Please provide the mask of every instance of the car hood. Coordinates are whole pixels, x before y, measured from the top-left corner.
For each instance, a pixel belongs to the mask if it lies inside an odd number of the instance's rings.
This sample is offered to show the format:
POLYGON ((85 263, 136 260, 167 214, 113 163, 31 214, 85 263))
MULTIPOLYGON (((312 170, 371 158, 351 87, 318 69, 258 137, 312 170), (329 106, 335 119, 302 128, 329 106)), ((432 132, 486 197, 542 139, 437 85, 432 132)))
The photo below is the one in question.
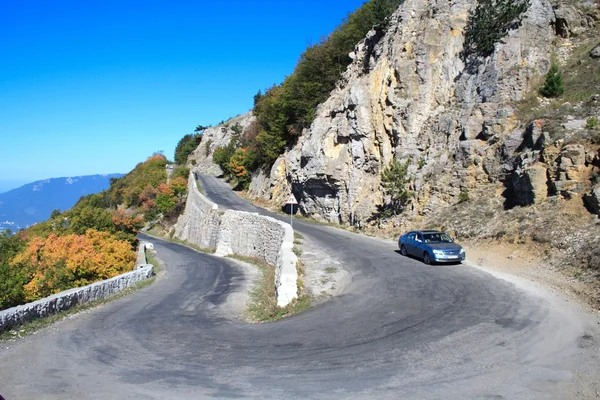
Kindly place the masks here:
POLYGON ((427 243, 427 245, 433 249, 446 250, 459 250, 463 247, 455 243, 427 243))

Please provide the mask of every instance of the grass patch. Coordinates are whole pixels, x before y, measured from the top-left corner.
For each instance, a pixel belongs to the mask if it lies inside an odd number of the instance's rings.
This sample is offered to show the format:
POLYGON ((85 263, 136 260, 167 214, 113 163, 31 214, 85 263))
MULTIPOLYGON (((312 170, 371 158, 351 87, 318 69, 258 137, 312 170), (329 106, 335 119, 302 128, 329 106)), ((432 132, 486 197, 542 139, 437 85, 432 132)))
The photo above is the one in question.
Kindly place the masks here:
POLYGON ((154 268, 154 273, 155 275, 162 271, 163 270, 163 266, 161 261, 156 257, 155 253, 151 250, 150 251, 146 251, 146 260, 148 264, 152 264, 154 268))
POLYGON ((335 267, 326 267, 325 270, 325 272, 329 273, 333 273, 337 272, 337 268, 335 267))
POLYGON ((190 243, 190 242, 173 237, 164 236, 156 232, 148 232, 142 232, 149 236, 153 237, 174 243, 180 244, 198 251, 204 253, 211 254, 215 254, 216 249, 206 248, 190 243))
MULTIPOLYGON (((311 307, 311 298, 307 295, 302 295, 285 307, 278 307, 275 290, 275 268, 258 259, 254 258, 234 255, 230 257, 255 265, 259 270, 261 274, 254 288, 250 294, 251 300, 247 312, 251 320, 259 322, 271 322, 305 311, 311 307)), ((299 276, 301 268, 298 268, 299 276)))
POLYGON ((205 193, 202 185, 199 179, 195 179, 196 185, 196 187, 200 193, 204 195, 205 193))
POLYGON ((302 249, 299 246, 295 245, 294 245, 292 250, 297 257, 301 257, 302 253, 302 249))
POLYGON ((105 298, 82 304, 77 305, 67 310, 51 315, 47 317, 34 320, 11 328, 1 333, 0 334, 0 341, 5 341, 23 337, 31 334, 35 332, 67 317, 99 306, 116 300, 148 286, 156 280, 156 274, 152 277, 140 282, 129 288, 105 298))

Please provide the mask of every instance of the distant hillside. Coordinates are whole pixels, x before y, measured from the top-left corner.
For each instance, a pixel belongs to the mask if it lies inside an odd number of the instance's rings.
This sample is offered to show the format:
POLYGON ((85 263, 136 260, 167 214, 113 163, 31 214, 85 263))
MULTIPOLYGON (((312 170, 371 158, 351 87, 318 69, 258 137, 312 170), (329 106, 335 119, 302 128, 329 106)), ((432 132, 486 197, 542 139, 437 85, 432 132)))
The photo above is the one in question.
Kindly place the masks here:
POLYGON ((72 177, 54 178, 30 183, 4 193, 0 193, 0 230, 9 229, 14 232, 31 225, 48 219, 52 211, 56 209, 63 211, 71 208, 82 196, 100 192, 109 188, 111 178, 120 178, 124 174, 109 174, 105 175, 96 175, 72 177))

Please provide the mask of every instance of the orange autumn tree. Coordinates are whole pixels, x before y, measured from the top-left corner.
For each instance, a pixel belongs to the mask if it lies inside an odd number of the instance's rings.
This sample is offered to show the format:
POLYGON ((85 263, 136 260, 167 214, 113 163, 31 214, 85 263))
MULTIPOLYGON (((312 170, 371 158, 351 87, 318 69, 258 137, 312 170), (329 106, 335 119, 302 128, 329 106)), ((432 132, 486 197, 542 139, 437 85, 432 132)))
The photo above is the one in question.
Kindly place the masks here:
POLYGON ((254 162, 254 155, 245 148, 238 148, 234 153, 231 158, 229 162, 229 169, 233 175, 237 178, 239 185, 243 188, 247 188, 250 182, 251 177, 248 166, 252 165, 254 162))
POLYGON ((84 235, 71 234, 59 237, 52 233, 47 238, 37 237, 31 238, 26 248, 11 260, 11 264, 17 268, 21 268, 28 273, 29 281, 24 287, 25 296, 27 301, 32 301, 70 288, 83 286, 101 280, 110 278, 133 269, 135 264, 136 256, 129 242, 117 240, 107 232, 101 232, 90 228, 84 235))
POLYGON ((171 215, 176 210, 177 206, 182 206, 184 198, 187 193, 187 181, 181 177, 177 177, 168 184, 160 184, 158 188, 158 192, 156 196, 156 203, 158 210, 166 215, 171 215))

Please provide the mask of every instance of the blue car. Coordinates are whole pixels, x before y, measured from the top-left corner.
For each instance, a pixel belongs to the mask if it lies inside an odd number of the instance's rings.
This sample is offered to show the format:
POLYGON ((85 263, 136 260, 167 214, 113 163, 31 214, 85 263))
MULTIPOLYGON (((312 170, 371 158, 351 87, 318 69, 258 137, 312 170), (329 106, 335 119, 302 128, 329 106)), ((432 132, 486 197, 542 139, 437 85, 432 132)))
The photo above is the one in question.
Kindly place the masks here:
POLYGON ((405 256, 413 256, 422 259, 425 264, 430 264, 434 262, 445 262, 460 263, 465 260, 466 254, 463 248, 459 245, 447 234, 443 232, 435 230, 424 230, 420 231, 411 231, 399 237, 398 244, 401 254, 405 256))

